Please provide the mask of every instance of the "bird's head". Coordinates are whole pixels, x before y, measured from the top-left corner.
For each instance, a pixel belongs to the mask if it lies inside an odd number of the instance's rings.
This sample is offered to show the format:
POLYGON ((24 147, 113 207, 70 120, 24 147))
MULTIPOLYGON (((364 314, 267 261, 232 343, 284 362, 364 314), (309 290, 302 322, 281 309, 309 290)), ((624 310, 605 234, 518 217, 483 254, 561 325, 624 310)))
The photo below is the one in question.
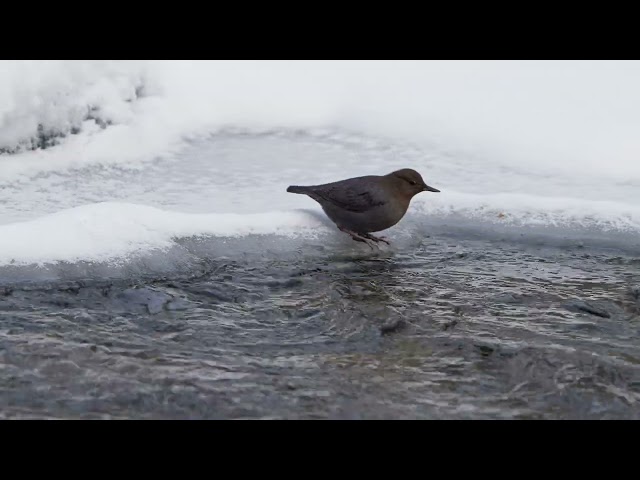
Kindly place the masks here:
POLYGON ((435 192, 439 192, 441 191, 430 186, 425 183, 421 175, 416 171, 412 169, 403 169, 392 172, 388 175, 396 179, 400 179, 396 183, 403 193, 410 198, 423 191, 435 192))

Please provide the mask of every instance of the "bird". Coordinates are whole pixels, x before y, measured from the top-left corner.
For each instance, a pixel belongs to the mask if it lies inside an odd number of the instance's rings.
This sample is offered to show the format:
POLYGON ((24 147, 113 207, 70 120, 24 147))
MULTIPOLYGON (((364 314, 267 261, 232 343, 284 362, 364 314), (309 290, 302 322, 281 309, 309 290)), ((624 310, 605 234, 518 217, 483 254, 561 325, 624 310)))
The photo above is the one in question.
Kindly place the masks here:
POLYGON ((290 193, 306 195, 320 204, 324 212, 339 230, 351 236, 354 241, 363 242, 373 248, 370 242, 391 244, 386 238, 373 236, 371 233, 385 230, 397 224, 405 215, 414 196, 422 192, 439 192, 441 191, 426 184, 421 176, 415 169, 404 168, 385 175, 369 175, 351 178, 324 184, 306 186, 290 185, 286 191, 290 193))

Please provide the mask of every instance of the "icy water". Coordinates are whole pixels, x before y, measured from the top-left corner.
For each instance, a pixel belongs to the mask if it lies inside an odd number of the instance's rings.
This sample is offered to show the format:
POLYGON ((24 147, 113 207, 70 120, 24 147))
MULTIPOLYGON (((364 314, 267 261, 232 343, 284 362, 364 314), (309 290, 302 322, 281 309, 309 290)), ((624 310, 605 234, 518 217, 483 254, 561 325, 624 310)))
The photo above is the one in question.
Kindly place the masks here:
POLYGON ((319 135, 277 131, 262 135, 222 134, 195 140, 189 148, 146 164, 86 167, 37 173, 0 183, 0 414, 1 418, 234 419, 634 419, 640 417, 640 240, 633 230, 637 189, 632 182, 608 185, 610 204, 591 201, 604 186, 600 180, 578 177, 572 182, 503 169, 419 148, 339 133, 319 135), (376 251, 350 240, 325 221, 310 199, 285 193, 286 185, 328 181, 360 173, 384 172, 407 166, 416 167, 442 194, 417 198, 404 221, 385 234, 393 243, 376 251), (625 233, 600 229, 604 224, 630 228, 625 233))
MULTIPOLYGON (((3 418, 358 419, 635 419, 640 417, 640 280, 638 251, 582 247, 537 239, 475 238, 472 232, 441 227, 425 239, 400 241, 400 246, 373 253, 337 236, 299 246, 293 254, 284 252, 273 239, 257 237, 235 241, 262 245, 264 252, 250 257, 239 254, 213 260, 204 255, 185 273, 154 277, 134 275, 127 279, 18 282, 0 287, 0 412, 3 418)), ((182 245, 195 256, 215 248, 204 240, 185 240, 182 245)))

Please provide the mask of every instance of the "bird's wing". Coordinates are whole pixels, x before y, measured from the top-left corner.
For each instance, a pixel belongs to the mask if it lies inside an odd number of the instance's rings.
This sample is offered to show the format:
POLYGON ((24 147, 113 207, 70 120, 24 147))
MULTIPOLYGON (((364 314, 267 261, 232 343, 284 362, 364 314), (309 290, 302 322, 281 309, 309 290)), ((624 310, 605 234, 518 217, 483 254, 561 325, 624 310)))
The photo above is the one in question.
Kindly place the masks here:
POLYGON ((344 181, 320 186, 314 189, 313 193, 324 200, 333 204, 345 210, 355 212, 364 212, 387 203, 378 185, 361 178, 359 182, 349 181, 344 181))

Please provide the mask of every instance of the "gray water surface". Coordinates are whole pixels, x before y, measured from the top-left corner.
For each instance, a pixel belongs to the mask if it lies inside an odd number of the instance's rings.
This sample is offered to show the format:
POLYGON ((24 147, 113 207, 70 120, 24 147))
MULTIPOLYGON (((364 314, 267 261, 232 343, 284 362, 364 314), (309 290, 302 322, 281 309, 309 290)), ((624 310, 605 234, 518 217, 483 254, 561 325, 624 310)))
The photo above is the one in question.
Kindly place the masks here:
POLYGON ((128 274, 115 278, 62 278, 21 281, 4 276, 0 289, 0 416, 4 418, 305 419, 640 419, 640 255, 611 248, 513 241, 436 232, 411 244, 376 252, 336 235, 334 244, 321 242, 277 249, 278 240, 258 237, 253 255, 211 255, 217 240, 185 239, 182 246, 193 255, 188 270, 151 275, 128 274))

